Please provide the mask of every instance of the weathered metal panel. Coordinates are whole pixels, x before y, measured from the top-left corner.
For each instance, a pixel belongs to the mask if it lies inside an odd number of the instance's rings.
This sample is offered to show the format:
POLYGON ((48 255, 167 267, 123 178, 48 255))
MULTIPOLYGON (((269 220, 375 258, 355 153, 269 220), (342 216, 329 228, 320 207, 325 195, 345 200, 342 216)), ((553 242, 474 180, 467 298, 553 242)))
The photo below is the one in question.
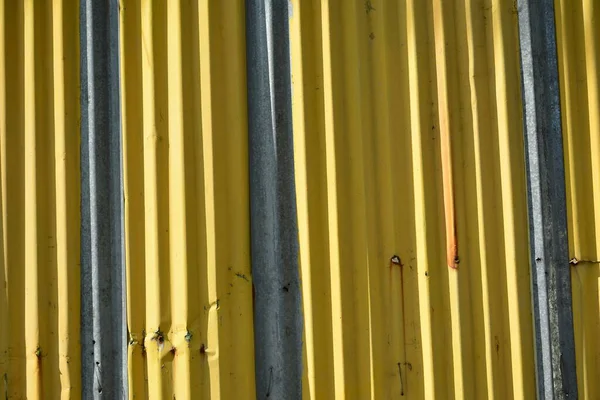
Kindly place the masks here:
POLYGON ((567 1, 555 0, 561 91, 563 140, 566 174, 569 240, 569 254, 571 261, 572 288, 578 387, 580 399, 594 399, 600 397, 600 297, 600 88, 600 8, 594 0, 567 1))
MULTIPOLYGON (((294 215, 297 206, 303 302, 303 398, 533 398, 536 392, 534 350, 538 346, 538 394, 557 397, 557 365, 567 383, 569 363, 542 346, 553 342, 552 332, 534 342, 533 324, 544 312, 539 284, 531 294, 529 264, 560 259, 561 246, 548 248, 561 224, 561 185, 547 180, 561 167, 543 124, 556 133, 557 114, 523 125, 519 66, 518 2, 495 0, 358 0, 292 0, 290 12, 292 92, 288 80, 286 22, 287 2, 251 1, 247 21, 242 1, 131 0, 100 2, 61 0, 50 2, 0 0, 0 392, 7 397, 254 398, 258 386, 260 395, 297 397, 298 339, 294 274, 296 253, 294 215), (265 273, 257 288, 257 310, 253 313, 250 237, 252 232, 254 265, 265 273), (532 244, 535 252, 529 253, 526 175, 530 178, 532 244), (290 162, 289 96, 293 107, 294 172, 290 162), (120 83, 117 78, 116 15, 119 11, 120 83), (529 170, 525 164, 523 126, 529 134, 529 170), (544 354, 554 357, 551 368, 543 363, 544 354), (249 186, 253 185, 252 228, 249 186), (118 283, 125 278, 127 297, 118 283)), ((600 173, 599 11, 592 0, 555 0, 578 389, 582 399, 600 397, 600 173)), ((556 82, 527 63, 546 51, 530 40, 531 60, 522 57, 526 96, 556 112, 556 98, 539 96, 556 82), (536 88, 527 79, 551 79, 536 88)), ((534 14, 520 14, 533 35, 539 32, 530 17, 534 14)))
POLYGON ((252 297, 252 276, 250 271, 247 102, 244 2, 238 1, 177 1, 125 0, 120 3, 121 35, 122 123, 124 151, 125 228, 129 345, 129 395, 136 398, 253 398, 255 393, 252 297))
POLYGON ((571 293, 571 272, 569 266, 566 200, 558 68, 554 6, 553 0, 518 0, 518 4, 524 121, 523 125, 526 151, 527 189, 529 212, 530 251, 535 339, 537 395, 538 399, 567 399, 577 397, 577 388, 571 293))
POLYGON ((125 314, 125 272, 123 248, 123 197, 121 171, 122 158, 120 124, 118 37, 118 0, 103 1, 81 0, 80 7, 81 73, 81 289, 81 312, 82 398, 87 399, 98 398, 119 399, 127 398, 127 336, 125 314))
POLYGON ((80 354, 79 346, 80 330, 80 215, 79 136, 79 1, 58 0, 53 2, 23 1, 0 1, 0 155, 1 205, 0 276, 0 393, 7 398, 51 398, 76 399, 81 397, 80 354))
POLYGON ((253 275, 257 398, 301 399, 302 381, 302 333, 301 290, 299 281, 296 200, 294 186, 294 174, 291 93, 288 1, 248 0, 246 5, 249 136, 252 271, 253 275))
POLYGON ((408 1, 379 0, 347 2, 339 0, 293 1, 291 24, 295 165, 305 328, 305 370, 304 399, 347 398, 535 398, 535 380, 524 152, 522 125, 517 11, 512 2, 496 0, 408 1))

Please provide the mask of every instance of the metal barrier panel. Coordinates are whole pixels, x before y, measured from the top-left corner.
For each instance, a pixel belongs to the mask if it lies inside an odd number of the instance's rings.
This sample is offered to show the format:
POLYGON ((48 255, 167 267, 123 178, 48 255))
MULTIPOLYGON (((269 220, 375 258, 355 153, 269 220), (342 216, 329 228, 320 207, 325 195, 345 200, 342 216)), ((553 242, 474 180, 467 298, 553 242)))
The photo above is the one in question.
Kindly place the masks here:
POLYGON ((600 397, 600 306, 600 95, 600 24, 600 9, 594 0, 572 1, 556 0, 555 4, 561 90, 563 141, 566 175, 569 237, 569 256, 571 260, 572 290, 578 387, 580 399, 594 399, 600 397))
POLYGON ((82 398, 87 399, 127 399, 127 345, 125 279, 123 231, 123 201, 121 132, 120 126, 119 74, 118 0, 103 1, 80 0, 81 127, 81 354, 82 398))
POLYGON ((58 0, 53 2, 23 1, 0 1, 0 179, 1 183, 0 268, 0 391, 5 398, 51 398, 76 399, 81 397, 80 354, 79 346, 80 334, 80 265, 79 84, 79 1, 58 0))
POLYGON ((305 399, 426 398, 533 398, 536 393, 530 281, 527 205, 521 105, 517 11, 513 2, 494 0, 408 1, 376 0, 349 3, 339 0, 293 1, 291 24, 295 165, 305 332, 305 375, 303 393, 305 399))
POLYGON ((122 120, 124 150, 125 244, 127 276, 127 313, 129 336, 129 398, 253 398, 255 393, 252 297, 252 276, 250 272, 247 103, 244 3, 240 1, 177 1, 125 0, 120 3, 122 120))
MULTIPOLYGON (((536 394, 536 348, 558 344, 550 332, 542 344, 534 340, 534 324, 540 313, 538 292, 530 291, 530 231, 546 234, 544 221, 528 228, 527 178, 538 173, 525 166, 518 20, 540 35, 539 2, 492 0, 334 0, 250 1, 244 1, 123 0, 119 2, 0 0, 0 394, 8 398, 200 398, 247 399, 259 395, 298 397, 299 336, 288 331, 303 324, 302 395, 303 399, 424 398, 533 398, 536 394), (291 94, 287 63, 286 6, 290 16, 291 94), (252 261, 261 268, 254 305, 252 261), (302 291, 302 321, 297 315, 298 289, 302 291), (296 250, 300 259, 300 286, 295 275, 296 250)), ((600 148, 600 71, 600 8, 591 0, 555 0, 578 396, 590 400, 600 396, 600 148)), ((559 393, 552 375, 562 363, 551 350, 552 365, 538 365, 546 398, 559 393)), ((527 148, 552 154, 544 145, 544 124, 537 124, 527 148)), ((534 72, 538 93, 524 80, 526 99, 543 100, 544 79, 534 72)), ((540 66, 540 50, 531 38, 532 72, 540 66)), ((540 235, 546 256, 556 250, 540 235)), ((540 202, 539 215, 550 215, 540 202)), ((528 152, 530 163, 541 156, 528 152)))
POLYGON ((248 113, 250 176, 251 244, 254 297, 254 313, 257 398, 300 399, 302 390, 302 316, 298 261, 298 237, 294 172, 291 94, 289 8, 288 0, 246 0, 246 25, 248 97, 248 113))

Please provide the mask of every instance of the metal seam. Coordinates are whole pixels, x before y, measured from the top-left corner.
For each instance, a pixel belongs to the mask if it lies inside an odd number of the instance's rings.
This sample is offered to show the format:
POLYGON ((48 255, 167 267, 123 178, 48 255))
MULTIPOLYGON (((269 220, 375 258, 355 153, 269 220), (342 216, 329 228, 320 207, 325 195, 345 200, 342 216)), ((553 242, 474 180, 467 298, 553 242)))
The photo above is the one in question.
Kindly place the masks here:
POLYGON ((92 0, 80 0, 81 115, 81 304, 82 398, 127 398, 127 361, 125 311, 125 290, 122 162, 119 89, 118 28, 118 0, 107 2, 96 2, 92 0))
POLYGON ((246 0, 246 18, 250 183, 250 210, 252 268, 255 296, 254 306, 257 398, 300 399, 302 391, 302 329, 301 300, 298 261, 298 242, 293 152, 289 28, 289 1, 255 0, 246 0))
POLYGON ((531 273, 535 335, 536 371, 538 398, 551 399, 575 399, 577 395, 573 321, 567 227, 566 193, 562 138, 554 7, 552 0, 518 0, 518 10, 525 142, 526 150, 528 204, 529 208, 531 273))

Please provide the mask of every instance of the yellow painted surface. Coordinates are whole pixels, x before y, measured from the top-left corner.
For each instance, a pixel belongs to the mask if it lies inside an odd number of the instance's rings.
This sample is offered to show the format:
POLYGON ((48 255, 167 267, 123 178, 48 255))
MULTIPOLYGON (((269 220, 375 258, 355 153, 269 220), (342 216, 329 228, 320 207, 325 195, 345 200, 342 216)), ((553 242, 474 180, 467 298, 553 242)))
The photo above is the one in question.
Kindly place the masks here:
POLYGON ((79 265, 80 261, 79 84, 79 1, 59 0, 51 2, 1 0, 0 5, 0 183, 0 394, 9 399, 29 399, 50 398, 76 399, 81 397, 79 334, 80 314, 79 265))
POLYGON ((374 0, 368 1, 318 0, 293 0, 291 31, 295 155, 303 303, 305 319, 304 399, 413 399, 454 398, 527 399, 535 397, 535 383, 528 246, 526 190, 521 110, 517 18, 513 2, 497 0, 374 0))
POLYGON ((247 123, 244 1, 178 1, 123 0, 120 11, 121 35, 121 71, 123 119, 126 249, 129 345, 129 398, 149 399, 250 399, 255 397, 252 313, 252 278, 250 272, 247 123))
POLYGON ((596 399, 600 397, 600 386, 598 378, 600 373, 600 159, 600 7, 595 0, 579 0, 575 1, 555 0, 556 13, 563 130, 567 185, 567 197, 569 224, 569 248, 572 261, 572 288, 578 384, 580 399, 596 399))
MULTIPOLYGON (((359 0, 292 0, 291 35, 295 155, 303 303, 305 322, 304 399, 464 398, 523 399, 535 397, 525 185, 516 12, 511 2, 500 0, 359 0)), ((244 5, 243 1, 122 0, 120 5, 129 359, 129 398, 251 399, 255 396, 249 232, 248 166, 244 5)), ((0 394, 13 398, 79 398, 81 394, 79 335, 80 324, 79 1, 0 1, 0 394)), ((569 222, 579 397, 592 400, 600 397, 600 191, 600 9, 593 0, 556 0, 569 222)))

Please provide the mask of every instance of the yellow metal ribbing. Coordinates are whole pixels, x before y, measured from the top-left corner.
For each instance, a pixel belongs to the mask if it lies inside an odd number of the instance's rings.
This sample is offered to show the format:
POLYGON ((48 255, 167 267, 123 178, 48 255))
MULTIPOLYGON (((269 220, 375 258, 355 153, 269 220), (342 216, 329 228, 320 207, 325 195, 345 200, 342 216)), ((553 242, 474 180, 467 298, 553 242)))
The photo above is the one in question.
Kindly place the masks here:
POLYGON ((600 17, 600 8, 592 1, 584 0, 572 2, 557 0, 555 4, 561 92, 561 106, 563 126, 563 140, 567 186, 567 194, 569 237, 569 255, 571 259, 572 293, 579 399, 593 399, 600 396, 600 386, 596 377, 600 374, 600 174, 600 94, 598 85, 600 80, 600 28, 597 22, 600 17))
POLYGON ((3 115, 1 122, 2 152, 0 156, 2 164, 2 208, 3 240, 3 275, 6 280, 6 313, 3 318, 9 319, 20 318, 9 323, 3 323, 2 374, 6 379, 2 378, 2 384, 9 395, 25 397, 27 381, 26 377, 24 319, 25 312, 24 283, 24 261, 23 256, 25 247, 24 236, 24 156, 23 120, 24 109, 23 104, 23 19, 23 4, 18 2, 2 2, 4 11, 3 29, 4 37, 3 44, 4 48, 3 61, 0 65, 1 70, 0 75, 4 89, 2 94, 4 99, 13 98, 11 102, 2 102, 3 115), (8 135, 7 132, 18 132, 18 135, 8 135), (8 32, 13 40, 6 40, 8 32), (10 384, 7 377, 11 377, 10 384))
POLYGON ((516 10, 509 3, 484 1, 371 1, 348 4, 332 1, 293 2, 291 30, 296 179, 306 342, 305 399, 384 398, 402 395, 412 398, 526 398, 534 395, 532 325, 530 321, 527 224, 520 100, 516 10))
POLYGON ((520 99, 520 85, 518 49, 518 38, 516 22, 517 11, 512 3, 494 0, 491 5, 491 18, 494 33, 492 37, 493 48, 496 112, 498 128, 498 147, 500 166, 500 181, 504 252, 503 256, 506 264, 507 309, 510 344, 511 370, 514 398, 529 398, 534 387, 534 382, 531 378, 531 370, 533 366, 532 352, 533 344, 531 335, 526 334, 532 330, 530 295, 529 257, 527 229, 524 223, 527 219, 525 199, 525 181, 522 142, 522 126, 521 105, 514 99, 520 99))
POLYGON ((0 332, 1 353, 0 372, 4 394, 10 398, 80 398, 81 389, 79 341, 80 312, 79 267, 80 199, 79 148, 79 2, 64 0, 44 4, 31 1, 2 3, 2 60, 0 67, 2 99, 0 124, 2 199, 2 275, 6 290, 0 324, 6 327, 0 332))
POLYGON ((322 72, 323 61, 320 56, 323 45, 321 41, 322 30, 321 21, 312 15, 321 15, 321 0, 310 0, 298 4, 294 3, 290 23, 291 41, 292 63, 294 144, 295 148, 295 174, 297 187, 307 189, 297 191, 297 206, 299 233, 300 247, 301 278, 303 287, 303 310, 305 331, 306 355, 304 364, 305 372, 305 381, 308 385, 303 388, 303 398, 308 399, 315 399, 318 393, 324 398, 334 398, 333 360, 333 341, 331 335, 321 335, 321 331, 332 332, 330 284, 329 245, 326 226, 327 216, 326 192, 327 188, 326 176, 320 172, 325 170, 325 141, 324 128, 325 118, 323 93, 324 79, 322 72), (322 268, 307 268, 312 264, 322 265, 322 268))
POLYGON ((54 102, 54 158, 50 157, 50 168, 55 168, 55 209, 49 211, 55 214, 57 282, 56 288, 57 296, 58 371, 61 399, 76 399, 80 397, 81 388, 80 351, 79 331, 80 327, 80 276, 77 268, 80 263, 79 249, 80 243, 80 176, 79 153, 80 146, 79 133, 79 91, 80 87, 76 78, 79 74, 79 45, 78 36, 79 2, 71 0, 57 0, 52 3, 52 19, 54 102))
POLYGON ((122 2, 121 12, 123 122, 125 155, 126 245, 128 280, 128 327, 130 332, 129 375, 130 397, 155 398, 253 398, 255 394, 252 319, 252 277, 250 272, 249 245, 248 172, 244 23, 243 2, 172 2, 143 0, 122 2))

